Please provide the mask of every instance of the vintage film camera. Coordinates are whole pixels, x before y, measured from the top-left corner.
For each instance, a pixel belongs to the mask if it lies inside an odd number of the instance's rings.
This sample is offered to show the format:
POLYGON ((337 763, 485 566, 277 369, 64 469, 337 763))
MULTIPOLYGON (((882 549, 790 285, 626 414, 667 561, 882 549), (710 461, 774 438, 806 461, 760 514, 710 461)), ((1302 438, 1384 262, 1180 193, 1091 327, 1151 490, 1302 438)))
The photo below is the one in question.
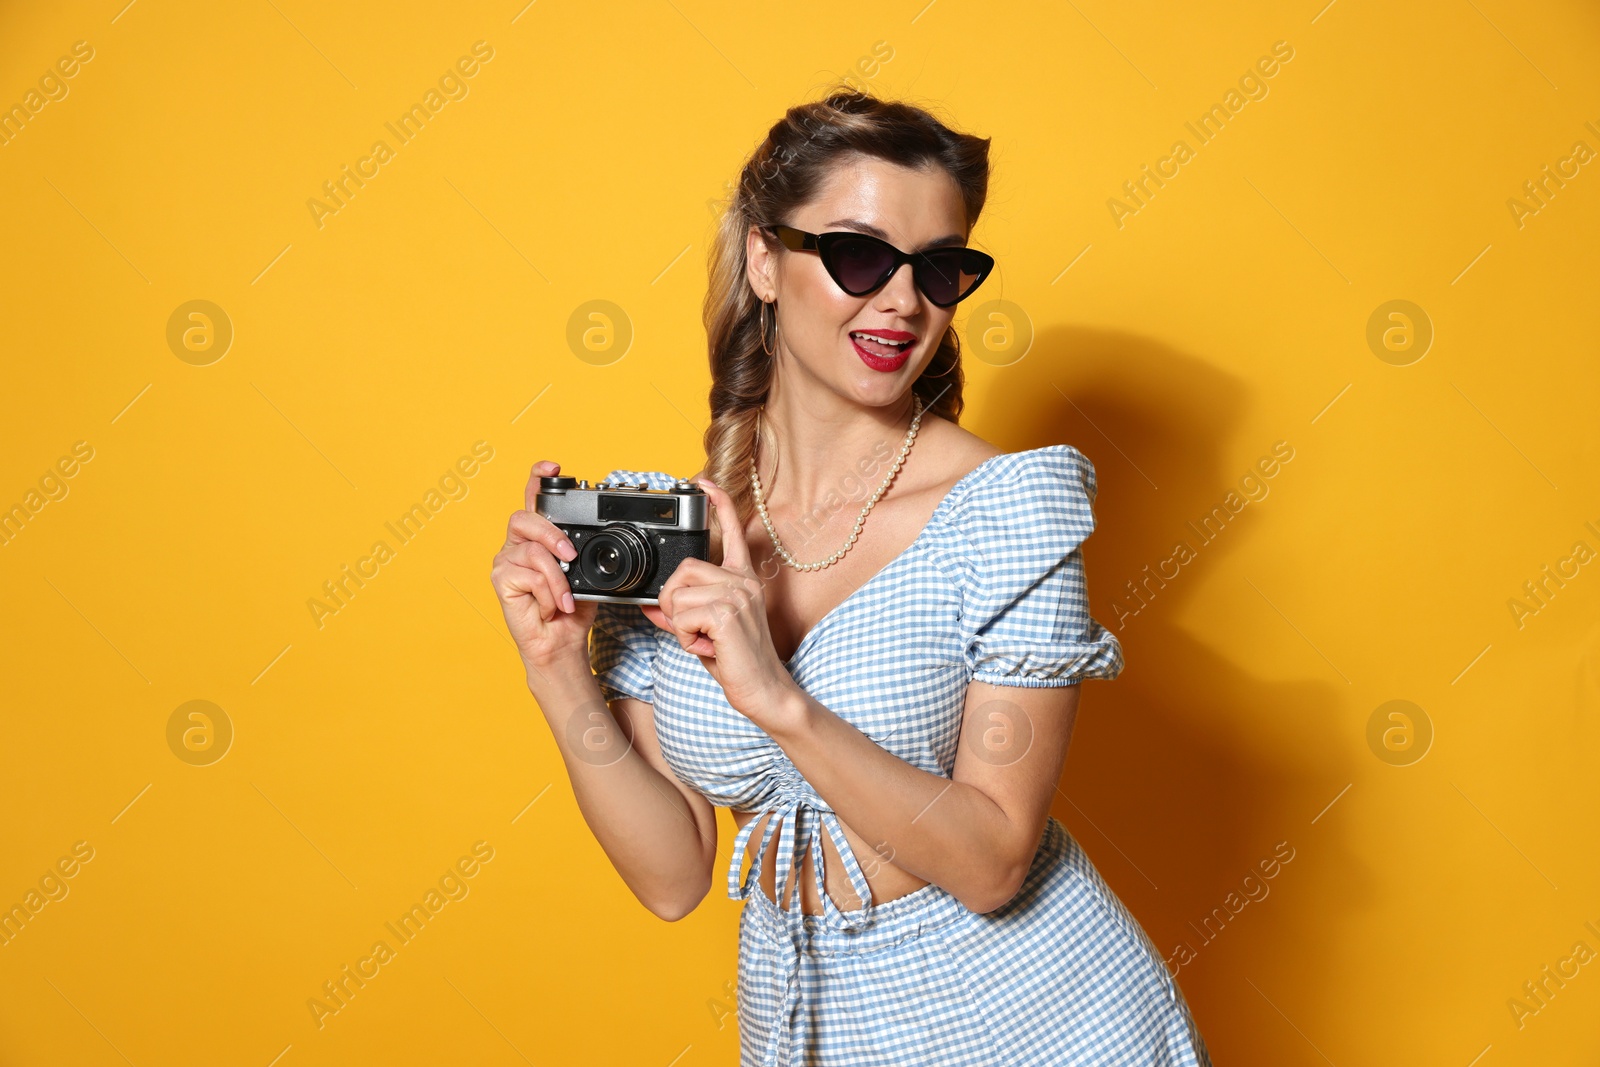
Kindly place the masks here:
POLYGON ((542 476, 535 511, 550 520, 568 536, 578 553, 574 561, 559 561, 576 600, 657 605, 661 588, 685 558, 709 559, 708 499, 703 491, 685 479, 678 479, 671 490, 652 490, 642 483, 636 485, 603 481, 590 489, 588 481, 566 476, 542 476))

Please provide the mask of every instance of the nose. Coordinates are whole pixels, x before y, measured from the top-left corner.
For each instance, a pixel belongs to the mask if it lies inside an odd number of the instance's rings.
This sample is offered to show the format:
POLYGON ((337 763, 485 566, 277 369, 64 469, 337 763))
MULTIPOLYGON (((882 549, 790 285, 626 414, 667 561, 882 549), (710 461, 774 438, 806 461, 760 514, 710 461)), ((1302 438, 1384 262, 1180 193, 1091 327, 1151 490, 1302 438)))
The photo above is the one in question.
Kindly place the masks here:
POLYGON ((893 311, 904 317, 908 317, 920 308, 921 294, 916 286, 912 264, 903 262, 875 296, 878 308, 885 311, 893 311))

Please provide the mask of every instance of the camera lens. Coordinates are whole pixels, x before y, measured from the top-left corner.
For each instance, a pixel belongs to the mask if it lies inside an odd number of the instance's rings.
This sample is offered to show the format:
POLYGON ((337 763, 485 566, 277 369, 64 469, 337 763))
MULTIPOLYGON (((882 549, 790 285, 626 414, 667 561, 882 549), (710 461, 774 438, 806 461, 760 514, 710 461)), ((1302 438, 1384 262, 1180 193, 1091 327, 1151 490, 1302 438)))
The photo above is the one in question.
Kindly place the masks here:
POLYGON ((622 554, 615 545, 608 544, 603 546, 594 553, 594 564, 596 573, 611 578, 615 578, 619 572, 622 559, 622 554))
POLYGON ((590 537, 581 552, 578 560, 584 580, 597 591, 623 595, 640 586, 655 570, 655 554, 649 541, 632 525, 616 524, 603 528, 590 537))

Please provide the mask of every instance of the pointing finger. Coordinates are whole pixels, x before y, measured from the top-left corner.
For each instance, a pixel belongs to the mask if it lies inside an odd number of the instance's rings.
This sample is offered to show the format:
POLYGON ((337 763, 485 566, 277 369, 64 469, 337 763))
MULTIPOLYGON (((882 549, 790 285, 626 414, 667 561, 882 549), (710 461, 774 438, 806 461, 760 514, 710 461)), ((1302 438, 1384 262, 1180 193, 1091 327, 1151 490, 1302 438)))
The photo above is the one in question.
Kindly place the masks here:
POLYGON ((525 488, 525 503, 526 509, 532 511, 536 510, 536 500, 539 490, 539 478, 547 476, 554 476, 559 473, 560 465, 557 461, 542 460, 533 464, 528 482, 525 488))
POLYGON ((735 506, 723 489, 707 479, 701 478, 694 483, 702 488, 715 509, 714 516, 722 538, 723 552, 722 566, 727 569, 742 572, 749 571, 749 552, 735 506))

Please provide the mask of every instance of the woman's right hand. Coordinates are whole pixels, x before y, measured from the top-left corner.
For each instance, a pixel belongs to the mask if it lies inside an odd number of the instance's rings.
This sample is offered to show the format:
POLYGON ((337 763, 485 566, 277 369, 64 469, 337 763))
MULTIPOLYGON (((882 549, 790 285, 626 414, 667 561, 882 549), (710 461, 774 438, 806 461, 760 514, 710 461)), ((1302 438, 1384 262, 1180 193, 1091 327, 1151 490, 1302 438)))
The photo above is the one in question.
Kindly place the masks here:
POLYGON ((511 513, 505 545, 494 559, 491 576, 508 629, 526 665, 536 670, 565 662, 588 662, 588 637, 597 613, 597 601, 575 601, 559 561, 576 559, 576 551, 561 529, 536 511, 539 478, 558 474, 560 465, 553 461, 535 462, 525 492, 526 509, 511 513))

